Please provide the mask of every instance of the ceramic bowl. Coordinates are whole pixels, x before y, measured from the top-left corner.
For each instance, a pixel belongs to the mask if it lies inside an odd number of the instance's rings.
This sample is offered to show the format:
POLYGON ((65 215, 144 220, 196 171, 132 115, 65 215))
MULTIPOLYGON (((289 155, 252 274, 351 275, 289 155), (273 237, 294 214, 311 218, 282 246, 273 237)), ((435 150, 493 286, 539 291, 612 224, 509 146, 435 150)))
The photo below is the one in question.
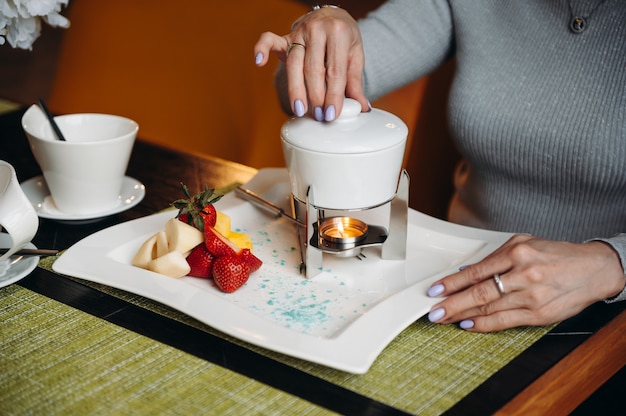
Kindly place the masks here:
POLYGON ((378 109, 372 109, 369 113, 361 112, 361 105, 356 101, 346 97, 341 115, 333 122, 319 122, 310 117, 292 118, 285 123, 281 130, 282 145, 293 196, 302 202, 306 201, 308 188, 312 189, 313 201, 308 200, 316 207, 341 210, 364 209, 381 205, 391 200, 396 192, 407 140, 408 128, 400 118, 388 112, 378 109))

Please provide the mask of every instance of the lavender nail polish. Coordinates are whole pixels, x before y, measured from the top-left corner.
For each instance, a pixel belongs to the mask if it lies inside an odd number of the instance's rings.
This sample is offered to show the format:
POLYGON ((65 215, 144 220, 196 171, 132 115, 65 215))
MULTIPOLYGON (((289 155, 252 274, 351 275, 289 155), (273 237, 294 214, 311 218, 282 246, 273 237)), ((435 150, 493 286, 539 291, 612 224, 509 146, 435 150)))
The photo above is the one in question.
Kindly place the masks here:
POLYGON ((474 327, 474 321, 472 320, 464 320, 459 323, 460 328, 465 329, 465 330, 470 329, 474 327))
POLYGON ((334 105, 330 105, 326 110, 325 113, 325 121, 332 121, 335 119, 336 115, 336 111, 334 105))
POLYGON ((314 116, 317 121, 324 121, 324 117, 323 110, 320 106, 314 108, 314 116))
POLYGON ((460 271, 462 271, 469 267, 468 265, 462 265, 457 269, 460 271))
POLYGON ((445 289, 443 285, 439 283, 429 288, 427 293, 429 297, 436 297, 443 293, 444 289, 445 289))
POLYGON ((300 100, 296 100, 294 104, 294 108, 295 114, 297 117, 302 117, 305 113, 304 107, 304 103, 300 100))
POLYGON ((433 310, 428 314, 428 318, 430 322, 436 322, 443 318, 445 315, 445 310, 442 308, 438 308, 433 310))
POLYGON ((264 57, 262 53, 260 52, 255 55, 255 64, 258 65, 263 61, 263 57, 264 57))

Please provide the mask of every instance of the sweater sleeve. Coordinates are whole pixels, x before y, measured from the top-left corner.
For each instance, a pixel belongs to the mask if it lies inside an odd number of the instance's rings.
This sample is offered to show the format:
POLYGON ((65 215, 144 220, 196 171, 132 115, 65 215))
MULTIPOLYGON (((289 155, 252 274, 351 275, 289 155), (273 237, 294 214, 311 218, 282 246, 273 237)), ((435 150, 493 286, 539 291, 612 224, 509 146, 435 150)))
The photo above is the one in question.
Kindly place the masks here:
POLYGON ((626 233, 623 233, 611 238, 600 238, 589 240, 590 241, 600 241, 604 242, 608 244, 616 251, 619 256, 620 260, 624 273, 624 279, 625 286, 623 290, 617 295, 611 298, 605 300, 606 303, 611 303, 626 300, 626 233))
POLYGON ((452 12, 448 0, 389 0, 359 22, 365 54, 364 89, 370 101, 378 98, 429 73, 454 54, 454 37, 452 12))

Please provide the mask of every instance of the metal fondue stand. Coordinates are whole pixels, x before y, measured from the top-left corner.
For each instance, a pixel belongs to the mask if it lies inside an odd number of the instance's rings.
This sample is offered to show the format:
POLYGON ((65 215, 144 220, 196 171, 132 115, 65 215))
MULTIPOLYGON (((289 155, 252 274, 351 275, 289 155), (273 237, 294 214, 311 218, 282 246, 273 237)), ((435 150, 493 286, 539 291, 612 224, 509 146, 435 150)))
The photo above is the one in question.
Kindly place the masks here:
POLYGON ((381 246, 381 258, 389 260, 406 260, 407 229, 408 227, 409 175, 404 169, 401 173, 396 193, 392 199, 378 206, 345 210, 338 215, 336 210, 328 209, 316 206, 315 201, 315 190, 309 185, 306 201, 301 201, 292 195, 293 216, 305 225, 305 230, 298 229, 300 240, 303 266, 301 270, 308 279, 314 277, 323 271, 323 254, 327 253, 340 257, 356 257, 361 259, 361 250, 366 247, 381 246), (354 212, 379 208, 389 203, 388 228, 378 225, 367 224, 361 220, 350 216, 354 212), (327 211, 333 211, 333 216, 326 216, 327 211))

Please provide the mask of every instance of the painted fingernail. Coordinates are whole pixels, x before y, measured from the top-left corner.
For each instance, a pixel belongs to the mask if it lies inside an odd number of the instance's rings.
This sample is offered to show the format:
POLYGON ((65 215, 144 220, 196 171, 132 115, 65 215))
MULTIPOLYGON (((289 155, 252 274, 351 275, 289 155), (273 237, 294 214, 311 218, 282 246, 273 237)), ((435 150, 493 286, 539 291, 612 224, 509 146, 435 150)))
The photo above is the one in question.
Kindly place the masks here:
POLYGON ((457 269, 460 271, 462 271, 469 267, 469 265, 462 265, 457 269))
POLYGON ((314 116, 317 121, 324 121, 324 117, 323 110, 320 106, 314 108, 314 116))
POLYGON ((429 297, 434 297, 438 296, 443 293, 444 289, 445 289, 443 284, 439 283, 429 288, 427 293, 429 297))
POLYGON ((367 101, 369 110, 370 111, 372 110, 372 106, 370 101, 369 100, 367 101))
POLYGON ((472 320, 464 320, 459 323, 460 328, 465 329, 470 329, 474 327, 474 321, 472 320))
POLYGON ((433 310, 428 314, 428 318, 430 322, 436 322, 443 318, 445 314, 445 310, 442 308, 438 308, 433 310))
POLYGON ((325 118, 324 116, 325 121, 332 121, 335 119, 336 115, 336 111, 334 105, 331 105, 326 109, 325 114, 325 118))
POLYGON ((263 61, 263 59, 264 55, 260 52, 255 55, 255 64, 258 65, 263 61))
POLYGON ((298 117, 302 117, 305 113, 304 107, 304 103, 300 100, 296 100, 294 104, 295 115, 298 117))

